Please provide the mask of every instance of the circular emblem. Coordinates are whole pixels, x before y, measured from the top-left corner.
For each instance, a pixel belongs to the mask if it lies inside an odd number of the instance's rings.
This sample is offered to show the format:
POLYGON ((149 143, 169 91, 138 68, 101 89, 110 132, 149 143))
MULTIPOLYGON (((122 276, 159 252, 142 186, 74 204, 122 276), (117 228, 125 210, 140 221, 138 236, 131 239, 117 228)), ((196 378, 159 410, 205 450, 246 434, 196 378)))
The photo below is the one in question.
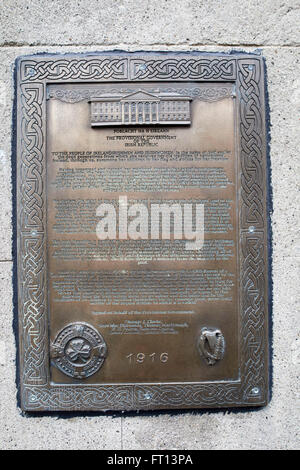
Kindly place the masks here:
POLYGON ((79 379, 84 379, 96 373, 101 367, 105 359, 107 352, 107 347, 103 338, 99 332, 91 325, 81 322, 77 322, 68 325, 61 330, 57 335, 54 341, 51 345, 50 352, 53 365, 57 367, 63 373, 71 377, 79 379))

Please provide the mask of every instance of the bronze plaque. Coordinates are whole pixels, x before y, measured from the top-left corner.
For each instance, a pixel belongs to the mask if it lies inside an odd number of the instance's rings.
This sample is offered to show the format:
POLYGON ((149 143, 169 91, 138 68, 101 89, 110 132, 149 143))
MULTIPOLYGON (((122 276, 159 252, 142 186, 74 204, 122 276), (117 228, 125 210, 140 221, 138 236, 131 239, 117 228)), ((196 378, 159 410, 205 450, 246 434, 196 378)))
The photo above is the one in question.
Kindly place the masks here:
POLYGON ((18 276, 20 355, 20 390, 22 409, 29 411, 56 410, 123 410, 252 406, 262 406, 268 402, 268 342, 266 170, 264 80, 262 59, 255 55, 111 53, 100 55, 87 54, 21 57, 17 62, 17 168, 18 276))

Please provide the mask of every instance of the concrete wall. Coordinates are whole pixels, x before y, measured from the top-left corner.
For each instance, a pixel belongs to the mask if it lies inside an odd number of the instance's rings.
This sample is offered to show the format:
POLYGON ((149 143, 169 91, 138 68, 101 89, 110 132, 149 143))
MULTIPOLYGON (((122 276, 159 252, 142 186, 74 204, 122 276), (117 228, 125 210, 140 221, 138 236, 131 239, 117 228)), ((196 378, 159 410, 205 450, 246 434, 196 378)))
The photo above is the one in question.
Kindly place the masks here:
POLYGON ((0 449, 191 449, 289 449, 299 447, 299 400, 297 406, 297 380, 300 360, 299 345, 299 323, 297 316, 297 295, 299 291, 297 275, 298 262, 296 249, 299 236, 297 225, 299 218, 299 200, 296 189, 299 160, 300 133, 299 124, 300 100, 299 50, 300 40, 300 0, 294 0, 123 0, 2 0, 0 7, 0 158, 0 299, 0 449), (76 417, 65 419, 54 417, 23 417, 17 407, 15 377, 15 341, 12 326, 12 262, 11 223, 12 210, 11 187, 11 153, 13 82, 14 61, 17 56, 39 52, 70 52, 112 50, 117 48, 127 50, 159 50, 181 51, 195 50, 216 51, 243 50, 249 52, 259 48, 266 59, 267 68, 271 125, 271 162, 274 211, 272 215, 273 239, 273 395, 271 403, 265 408, 257 411, 228 413, 223 411, 173 414, 166 412, 149 415, 99 416, 76 417))

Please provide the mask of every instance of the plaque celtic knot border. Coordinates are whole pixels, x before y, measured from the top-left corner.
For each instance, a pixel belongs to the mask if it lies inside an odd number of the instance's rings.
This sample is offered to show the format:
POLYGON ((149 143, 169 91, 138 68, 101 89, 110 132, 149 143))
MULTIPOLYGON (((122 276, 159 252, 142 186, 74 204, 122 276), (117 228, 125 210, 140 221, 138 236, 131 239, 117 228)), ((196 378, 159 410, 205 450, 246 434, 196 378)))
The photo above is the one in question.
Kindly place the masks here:
POLYGON ((244 406, 262 406, 268 402, 268 287, 266 188, 266 161, 263 59, 256 55, 166 53, 162 54, 146 53, 105 53, 107 54, 39 55, 19 58, 16 63, 17 137, 17 168, 18 293, 20 344, 20 392, 22 409, 28 411, 81 410, 126 410, 176 408, 200 408, 244 406), (46 86, 52 83, 77 83, 85 81, 96 83, 144 81, 153 81, 233 82, 236 87, 238 134, 238 151, 240 166, 239 238, 240 242, 240 377, 238 381, 176 384, 56 385, 50 384, 46 264, 45 150, 46 144, 46 86))

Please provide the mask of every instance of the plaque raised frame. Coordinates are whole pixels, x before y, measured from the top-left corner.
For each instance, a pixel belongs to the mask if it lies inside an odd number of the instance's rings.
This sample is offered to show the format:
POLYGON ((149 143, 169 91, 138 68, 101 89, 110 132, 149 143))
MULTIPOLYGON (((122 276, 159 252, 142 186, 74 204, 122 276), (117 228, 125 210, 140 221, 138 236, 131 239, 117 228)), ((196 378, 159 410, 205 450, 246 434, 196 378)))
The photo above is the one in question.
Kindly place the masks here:
MULTIPOLYGON (((253 54, 159 53, 95 53, 89 54, 41 55, 21 57, 16 61, 16 120, 17 140, 16 151, 17 173, 17 270, 18 292, 19 358, 19 371, 21 406, 24 411, 137 410, 258 406, 266 405, 269 397, 268 376, 268 251, 266 155, 264 76, 264 64, 262 58, 253 54), (239 157, 240 197, 238 202, 239 240, 239 373, 239 380, 194 382, 120 383, 91 384, 79 383, 53 384, 50 379, 50 343, 49 339, 47 259, 46 166, 47 119, 46 107, 47 87, 52 84, 79 84, 131 83, 176 82, 184 83, 189 82, 230 83, 234 86, 236 102, 235 130, 237 137, 237 152, 239 157)), ((202 340, 208 335, 214 335, 209 331, 203 331, 202 340)))

